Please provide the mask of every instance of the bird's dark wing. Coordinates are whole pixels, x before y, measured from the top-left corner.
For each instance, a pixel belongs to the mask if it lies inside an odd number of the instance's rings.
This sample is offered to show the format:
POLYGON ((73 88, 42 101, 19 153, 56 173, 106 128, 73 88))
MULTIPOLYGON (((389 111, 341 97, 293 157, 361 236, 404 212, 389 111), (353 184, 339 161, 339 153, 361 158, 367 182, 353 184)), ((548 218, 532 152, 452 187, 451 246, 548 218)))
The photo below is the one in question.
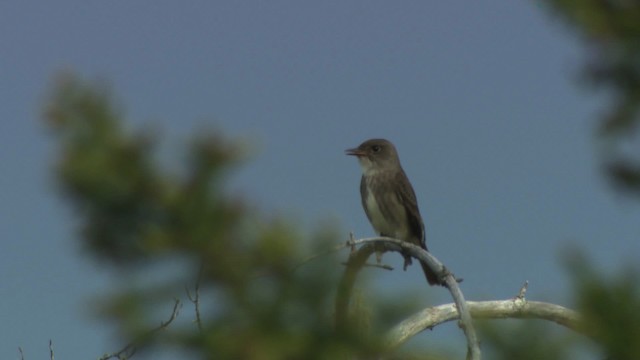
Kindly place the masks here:
POLYGON ((422 246, 426 250, 427 250, 425 238, 425 233, 423 221, 418 208, 417 201, 414 191, 406 175, 402 170, 396 174, 396 184, 400 184, 397 188, 396 195, 402 204, 404 204, 407 212, 407 218, 411 232, 418 245, 422 246))
POLYGON ((366 203, 366 199, 368 195, 368 191, 366 181, 366 177, 363 175, 361 178, 360 188, 361 198, 362 205, 366 215, 370 223, 372 222, 371 215, 369 211, 368 207, 366 203))

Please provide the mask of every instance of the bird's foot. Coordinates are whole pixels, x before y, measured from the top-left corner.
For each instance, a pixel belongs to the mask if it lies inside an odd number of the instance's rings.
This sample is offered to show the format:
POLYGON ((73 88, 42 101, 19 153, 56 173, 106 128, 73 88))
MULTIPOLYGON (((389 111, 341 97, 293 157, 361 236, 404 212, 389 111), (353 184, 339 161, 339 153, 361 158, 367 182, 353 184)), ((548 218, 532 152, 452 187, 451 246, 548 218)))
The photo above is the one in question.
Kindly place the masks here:
POLYGON ((403 270, 406 271, 407 267, 412 264, 412 260, 410 256, 404 256, 404 261, 403 270))
POLYGON ((376 260, 377 264, 381 264, 382 260, 383 252, 381 251, 377 251, 375 252, 376 256, 376 260))

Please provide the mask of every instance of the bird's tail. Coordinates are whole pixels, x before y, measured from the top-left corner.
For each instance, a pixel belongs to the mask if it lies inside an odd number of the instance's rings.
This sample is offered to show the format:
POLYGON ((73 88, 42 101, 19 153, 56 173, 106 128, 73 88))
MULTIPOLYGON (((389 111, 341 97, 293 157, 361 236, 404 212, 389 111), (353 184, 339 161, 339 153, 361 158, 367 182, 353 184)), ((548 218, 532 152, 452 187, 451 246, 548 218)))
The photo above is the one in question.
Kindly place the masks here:
POLYGON ((438 275, 434 272, 426 265, 421 262, 420 263, 426 278, 429 284, 433 286, 434 285, 443 285, 442 281, 439 279, 438 275))

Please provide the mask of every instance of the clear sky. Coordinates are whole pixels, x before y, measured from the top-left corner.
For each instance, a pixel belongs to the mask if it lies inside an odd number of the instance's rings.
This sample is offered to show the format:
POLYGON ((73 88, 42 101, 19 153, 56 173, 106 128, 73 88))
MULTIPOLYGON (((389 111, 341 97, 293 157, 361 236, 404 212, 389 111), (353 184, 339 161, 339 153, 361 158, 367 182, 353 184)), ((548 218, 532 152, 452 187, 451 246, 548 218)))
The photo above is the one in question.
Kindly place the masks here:
MULTIPOLYGON (((70 1, 0 1, 0 223, 0 319, 0 359, 17 359, 20 345, 27 359, 48 359, 48 340, 52 339, 59 359, 89 359, 117 349, 112 330, 92 317, 92 304, 113 282, 106 270, 84 257, 74 233, 73 214, 57 194, 51 170, 54 146, 40 120, 42 108, 55 73, 68 68, 88 78, 104 79, 111 84, 119 102, 133 125, 153 124, 175 146, 202 127, 211 127, 255 143, 255 154, 234 177, 232 187, 263 209, 295 216, 309 231, 326 219, 336 220, 345 232, 361 237, 374 235, 359 204, 359 165, 343 151, 373 136, 393 140, 415 189, 426 224, 428 247, 464 281, 462 288, 468 299, 502 299, 514 296, 525 279, 530 281, 528 298, 570 305, 568 281, 559 256, 571 243, 587 252, 602 271, 613 273, 625 264, 640 261, 640 208, 610 190, 598 166, 594 126, 601 99, 579 87, 578 74, 584 55, 577 39, 533 2, 515 1, 454 2, 392 1, 70 1)), ((376 275, 384 286, 414 287, 424 281, 417 265, 408 270, 376 275)), ((424 305, 450 301, 444 289, 417 289, 425 298, 424 305)), ((400 256, 389 254, 386 259, 399 268, 400 256)))

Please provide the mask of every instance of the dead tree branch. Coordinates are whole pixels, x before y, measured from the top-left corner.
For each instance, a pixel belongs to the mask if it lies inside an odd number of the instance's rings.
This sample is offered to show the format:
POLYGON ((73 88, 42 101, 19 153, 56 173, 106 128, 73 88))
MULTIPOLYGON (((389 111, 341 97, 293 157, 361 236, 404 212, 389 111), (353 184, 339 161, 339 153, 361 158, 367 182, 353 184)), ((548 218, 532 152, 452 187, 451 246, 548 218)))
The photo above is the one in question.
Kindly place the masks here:
MULTIPOLYGON (((533 319, 541 319, 551 321, 581 333, 579 325, 580 317, 576 311, 555 304, 533 301, 528 301, 523 298, 517 297, 507 300, 484 301, 480 302, 470 301, 466 302, 472 317, 477 318, 499 319, 508 318, 533 319)), ((401 322, 387 333, 387 344, 389 348, 396 348, 421 331, 432 328, 442 323, 458 319, 458 312, 454 303, 450 303, 424 309, 401 322)))
POLYGON ((352 249, 346 269, 340 282, 336 299, 336 326, 340 328, 349 325, 349 306, 352 290, 358 273, 362 268, 371 254, 376 251, 394 251, 409 255, 424 263, 436 273, 451 293, 455 303, 456 315, 460 320, 460 325, 467 339, 468 359, 477 360, 481 358, 479 343, 473 324, 472 319, 461 291, 458 285, 458 280, 447 270, 443 264, 427 251, 415 245, 395 239, 386 237, 355 239, 351 238, 347 243, 352 249), (358 250, 352 251, 356 245, 361 245, 358 250))
POLYGON ((99 360, 104 360, 115 359, 122 360, 131 358, 136 352, 138 347, 151 338, 158 332, 162 330, 167 328, 177 317, 179 313, 181 307, 181 303, 179 299, 175 299, 174 307, 170 316, 168 320, 161 322, 159 326, 152 329, 137 339, 128 344, 117 352, 103 355, 99 360))

